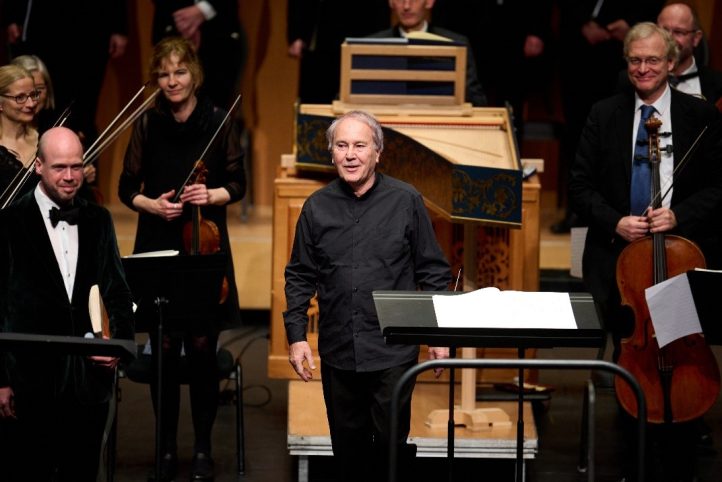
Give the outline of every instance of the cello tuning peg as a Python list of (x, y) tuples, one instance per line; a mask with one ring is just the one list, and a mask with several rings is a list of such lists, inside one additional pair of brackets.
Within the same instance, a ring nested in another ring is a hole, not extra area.
[(659, 133), (659, 136), (662, 137), (671, 137), (672, 135), (672, 133), (668, 131), (667, 132), (663, 132)]

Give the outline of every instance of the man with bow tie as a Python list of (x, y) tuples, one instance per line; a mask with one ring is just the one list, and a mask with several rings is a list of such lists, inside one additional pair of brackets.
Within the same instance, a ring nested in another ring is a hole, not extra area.
[(694, 50), (702, 40), (703, 35), (696, 12), (689, 5), (682, 3), (672, 3), (663, 8), (658, 17), (657, 24), (669, 32), (680, 50), (678, 60), (670, 74), (669, 81), (672, 86), (683, 92), (703, 98), (712, 103), (717, 103), (722, 97), (722, 73), (701, 65), (697, 65), (694, 55)]
[[(41, 138), (35, 168), (40, 180), (37, 187), (0, 213), (0, 331), (82, 337), (93, 331), (88, 310), (89, 291), (93, 285), (98, 285), (108, 313), (112, 338), (133, 339), (132, 301), (122, 268), (111, 217), (106, 209), (77, 197), (83, 178), (82, 146), (76, 134), (61, 127), (48, 130)], [(96, 481), (102, 437), (112, 393), (113, 370), (118, 360), (105, 358), (51, 354), (39, 350), (33, 353), (0, 353), (0, 468), (0, 479), (12, 481)]]
[[(683, 3), (670, 3), (661, 10), (657, 18), (657, 25), (669, 32), (678, 49), (678, 59), (669, 73), (668, 80), (671, 86), (680, 91), (703, 99), (718, 106), (722, 111), (722, 73), (703, 65), (698, 64), (694, 54), (695, 50), (701, 42), (703, 35), (697, 14), (690, 5)], [(617, 91), (633, 90), (626, 70), (619, 72)]]

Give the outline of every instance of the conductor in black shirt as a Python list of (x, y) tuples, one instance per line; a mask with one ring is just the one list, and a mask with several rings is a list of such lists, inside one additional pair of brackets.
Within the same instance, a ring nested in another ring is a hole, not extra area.
[[(316, 367), (306, 335), (309, 301), (316, 293), (320, 312), (318, 345), (324, 395), (334, 455), (338, 466), (338, 480), (385, 480), (388, 445), (388, 423), (392, 390), (400, 376), (418, 360), (418, 346), (385, 345), (372, 299), (372, 290), (446, 290), (451, 280), (450, 268), (437, 242), (421, 195), (410, 185), (375, 171), (383, 146), (383, 132), (375, 118), (366, 112), (352, 111), (334, 121), (325, 134), (339, 177), (310, 196), (304, 204), (297, 226), (291, 258), (285, 270), (287, 308), (284, 318), (289, 346), (289, 362), (304, 381), (311, 380)], [(408, 386), (402, 395), (398, 444), (402, 471), (413, 456), (416, 448), (406, 445), (410, 424), (410, 405), (413, 386)], [(429, 348), (430, 359), (448, 357), (448, 348)]]

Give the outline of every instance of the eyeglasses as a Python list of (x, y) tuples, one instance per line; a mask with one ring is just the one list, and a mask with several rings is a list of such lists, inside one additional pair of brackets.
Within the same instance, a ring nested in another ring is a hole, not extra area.
[(665, 28), (670, 34), (676, 37), (682, 37), (691, 34), (695, 33), (699, 30), (697, 29), (692, 29), (688, 30), (678, 29)]
[(40, 93), (38, 91), (34, 91), (28, 94), (24, 93), (16, 95), (0, 94), (3, 97), (7, 98), (14, 99), (17, 104), (25, 104), (29, 98), (36, 102), (39, 100)]
[(651, 67), (659, 66), (665, 59), (661, 57), (652, 56), (652, 57), (641, 58), (637, 57), (627, 57), (626, 59), (629, 64), (635, 67), (639, 67), (643, 63)]

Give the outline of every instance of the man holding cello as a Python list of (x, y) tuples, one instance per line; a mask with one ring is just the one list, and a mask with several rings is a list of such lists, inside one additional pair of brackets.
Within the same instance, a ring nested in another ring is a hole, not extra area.
[[(574, 210), (589, 226), (583, 258), (583, 278), (601, 310), (604, 323), (611, 332), (614, 344), (614, 360), (619, 361), (626, 340), (641, 322), (633, 319), (631, 311), (622, 306), (618, 283), (625, 284), (628, 274), (617, 270), (617, 261), (624, 250), (649, 236), (674, 235), (693, 241), (702, 250), (708, 268), (721, 268), (722, 255), (719, 251), (722, 228), (722, 127), (719, 112), (709, 103), (670, 88), (667, 79), (677, 60), (677, 46), (668, 32), (652, 23), (642, 23), (632, 27), (625, 39), (624, 48), (628, 77), (635, 90), (602, 100), (592, 107), (580, 140), (570, 179), (570, 199)], [(694, 430), (689, 423), (673, 424), (666, 417), (660, 427), (659, 433), (661, 468), (660, 480), (685, 480), (693, 466)], [(636, 257), (637, 265), (633, 271), (653, 270), (656, 254)], [(650, 137), (648, 118), (656, 118), (661, 124), (654, 136)], [(644, 286), (640, 286), (638, 295), (644, 300)], [(684, 467), (688, 473), (677, 472), (674, 467)], [(644, 302), (644, 323), (649, 323)], [(716, 366), (709, 369), (718, 373)]]

